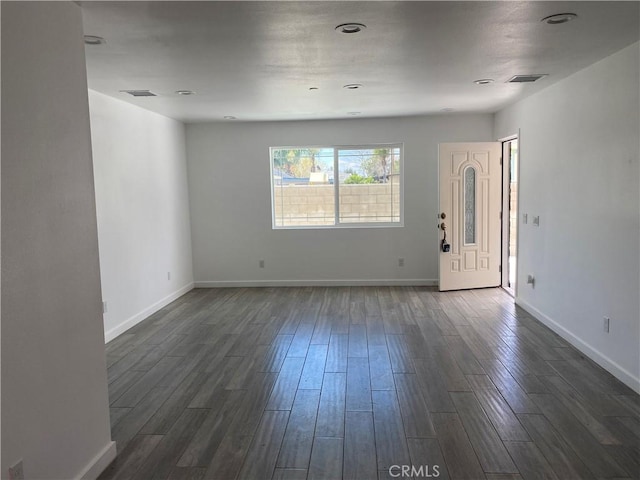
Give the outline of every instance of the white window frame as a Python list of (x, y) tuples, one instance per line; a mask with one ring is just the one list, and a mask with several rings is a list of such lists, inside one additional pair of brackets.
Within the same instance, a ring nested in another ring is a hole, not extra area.
[[(271, 197), (272, 230), (291, 230), (363, 228), (399, 228), (404, 227), (404, 143), (400, 142), (394, 142), (392, 143), (350, 145), (309, 145), (287, 146), (278, 146), (269, 148)], [(334, 181), (333, 185), (334, 189), (335, 202), (334, 225), (302, 225), (280, 226), (276, 226), (275, 203), (275, 195), (273, 151), (283, 149), (333, 149), (334, 155)], [(399, 175), (400, 179), (399, 190), (399, 222), (351, 222), (341, 223), (339, 213), (339, 169), (338, 152), (342, 150), (375, 149), (377, 148), (399, 148), (400, 154), (400, 170)]]

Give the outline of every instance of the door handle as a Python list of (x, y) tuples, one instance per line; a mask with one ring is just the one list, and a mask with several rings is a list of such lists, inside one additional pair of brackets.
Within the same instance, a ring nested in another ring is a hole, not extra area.
[(439, 228), (444, 231), (445, 229), (446, 231), (446, 225), (443, 221), (442, 223), (438, 225)]

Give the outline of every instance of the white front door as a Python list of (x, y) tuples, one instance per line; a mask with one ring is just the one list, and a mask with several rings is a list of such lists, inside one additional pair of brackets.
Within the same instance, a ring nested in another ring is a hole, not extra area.
[[(439, 291), (499, 286), (501, 282), (500, 266), (501, 262), (501, 169), (500, 165), (501, 145), (497, 142), (485, 143), (448, 143), (439, 145), (439, 201), (440, 205), (439, 218)], [(442, 241), (445, 235), (449, 248), (443, 248)]]

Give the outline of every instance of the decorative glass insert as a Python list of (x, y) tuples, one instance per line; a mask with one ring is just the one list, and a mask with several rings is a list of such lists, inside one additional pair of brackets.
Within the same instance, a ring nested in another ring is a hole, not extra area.
[(464, 172), (464, 240), (465, 244), (472, 244), (476, 243), (476, 170), (472, 167), (467, 167)]

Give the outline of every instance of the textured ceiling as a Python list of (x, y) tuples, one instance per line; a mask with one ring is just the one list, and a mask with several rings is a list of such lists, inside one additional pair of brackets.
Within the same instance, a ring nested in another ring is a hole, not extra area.
[[(235, 116), (239, 121), (344, 118), (356, 111), (360, 117), (400, 116), (437, 113), (449, 108), (457, 112), (494, 112), (577, 71), (638, 40), (639, 30), (639, 2), (511, 2), (276, 2), (212, 1), (102, 2), (82, 2), (85, 34), (105, 37), (107, 44), (86, 47), (89, 88), (186, 122), (222, 120), (224, 116)], [(539, 21), (547, 15), (573, 11), (579, 18), (565, 24), (552, 26)], [(549, 74), (534, 84), (505, 84), (515, 74)], [(335, 32), (336, 25), (355, 21), (368, 26), (361, 33), (348, 35)], [(134, 98), (119, 90), (148, 89), (159, 96)], [(493, 84), (478, 86), (472, 81), (483, 78), (496, 79)], [(194, 96), (179, 96), (174, 91), (184, 89), (196, 91)], [(361, 83), (362, 89), (346, 90), (344, 84)]]

